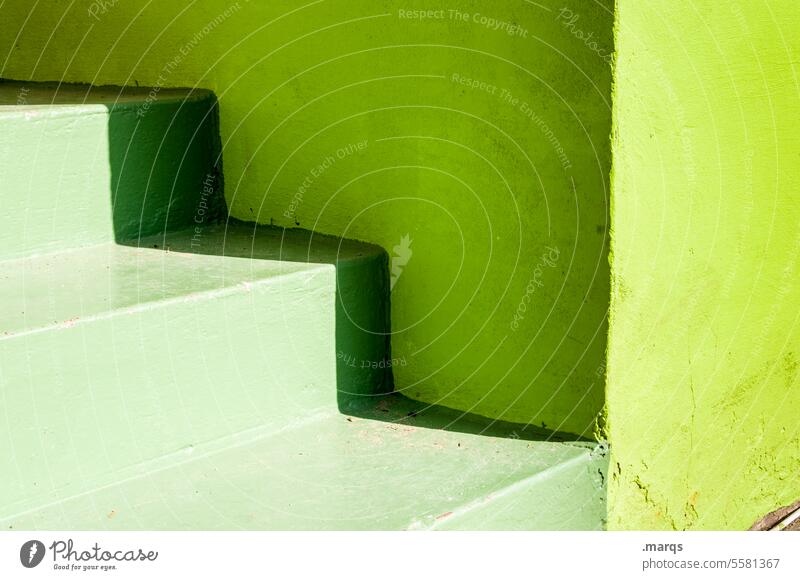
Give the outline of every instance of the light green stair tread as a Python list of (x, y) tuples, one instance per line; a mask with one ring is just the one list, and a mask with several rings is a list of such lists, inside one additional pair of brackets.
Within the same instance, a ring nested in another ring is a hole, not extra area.
[(4, 262), (0, 287), (0, 390), (3, 406), (0, 424), (0, 498), (0, 517), (87, 490), (113, 473), (201, 444), (256, 428), (281, 429), (317, 412), (336, 411), (335, 325), (334, 321), (335, 275), (333, 266), (185, 254), (110, 245)]
[(519, 439), (420, 427), (413, 415), (399, 422), (333, 414), (320, 416), (281, 431), (231, 440), (228, 447), (196, 448), (192, 453), (161, 464), (142, 464), (121, 482), (1, 520), (5, 529), (538, 529), (602, 529), (605, 497), (602, 482), (606, 459), (590, 445)]
[(338, 398), (342, 410), (350, 410), (373, 398), (391, 391), (393, 386), (389, 338), (391, 333), (390, 314), (388, 256), (381, 247), (359, 241), (324, 235), (306, 230), (272, 227), (229, 219), (218, 223), (203, 223), (195, 227), (130, 241), (134, 245), (163, 248), (172, 251), (301, 263), (331, 264), (336, 266), (336, 343)]
[(200, 212), (207, 219), (225, 214), (221, 175), (217, 101), (212, 92), (203, 90), (166, 89), (152, 93), (146, 88), (96, 87), (51, 83), (0, 82), (0, 201), (5, 209), (0, 216), (0, 259), (21, 257), (129, 239), (189, 226)]
[(97, 317), (123, 314), (133, 309), (157, 307), (161, 301), (182, 300), (187, 301), (204, 293), (247, 292), (256, 284), (267, 284), (287, 275), (302, 273), (311, 274), (324, 270), (330, 266), (266, 260), (252, 260), (162, 251), (157, 249), (127, 247), (111, 243), (3, 262), (0, 278), (0, 339), (9, 339), (17, 334), (48, 328), (72, 326)]

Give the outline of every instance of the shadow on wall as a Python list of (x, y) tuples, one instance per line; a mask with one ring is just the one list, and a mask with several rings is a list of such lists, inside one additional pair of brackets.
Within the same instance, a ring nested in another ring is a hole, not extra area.
[(206, 91), (194, 91), (188, 99), (183, 91), (168, 91), (153, 98), (145, 89), (124, 92), (132, 97), (147, 94), (143, 105), (115, 104), (109, 125), (109, 154), (112, 184), (113, 222), (117, 243), (147, 247), (159, 247), (169, 251), (335, 265), (337, 282), (336, 315), (337, 395), (340, 411), (360, 417), (426, 428), (527, 440), (576, 441), (572, 435), (491, 419), (441, 406), (417, 402), (392, 391), (394, 387), (391, 360), (390, 287), (389, 256), (380, 246), (313, 233), (309, 231), (245, 223), (227, 216), (223, 191), (222, 158), (218, 127), (218, 106), (214, 95)]
[(380, 247), (300, 230), (248, 224), (228, 217), (223, 191), (222, 155), (219, 134), (219, 107), (214, 93), (203, 90), (161, 90), (109, 87), (101, 90), (126, 96), (109, 106), (109, 148), (114, 236), (119, 244), (165, 249), (169, 251), (247, 258), (336, 265), (336, 307), (337, 393), (340, 407), (344, 410), (360, 406), (361, 399), (389, 393), (393, 386), (391, 368), (383, 364), (353, 365), (350, 359), (357, 355), (361, 361), (387, 361), (390, 355), (390, 329), (387, 255)]
[[(221, 149), (218, 134), (218, 106), (212, 93), (196, 91), (192, 98), (175, 103), (146, 100), (144, 106), (114, 105), (109, 127), (113, 217), (116, 240), (121, 244), (161, 248), (168, 251), (220, 255), (243, 258), (331, 264), (336, 266), (337, 289), (336, 310), (337, 398), (341, 412), (365, 418), (425, 428), (528, 440), (571, 441), (575, 436), (550, 432), (539, 428), (490, 419), (436, 405), (416, 402), (393, 391), (390, 337), (390, 286), (389, 257), (379, 246), (314, 233), (310, 231), (258, 225), (227, 217), (222, 189)], [(175, 98), (183, 99), (183, 92), (175, 92)], [(124, 92), (140, 96), (141, 90)]]
[(221, 145), (219, 137), (219, 118), (217, 101), (213, 93), (203, 90), (179, 90), (107, 87), (100, 90), (119, 96), (118, 100), (109, 102), (109, 156), (114, 234), (117, 242), (126, 243), (146, 237), (195, 226), (198, 220), (211, 223), (224, 219), (227, 213), (223, 195)]
[[(386, 361), (389, 356), (388, 258), (380, 247), (297, 230), (249, 224), (228, 218), (224, 195), (218, 104), (214, 93), (205, 90), (163, 89), (52, 83), (36, 83), (33, 91), (26, 83), (3, 82), (5, 100), (12, 104), (45, 108), (59, 117), (59, 105), (83, 105), (80, 133), (89, 137), (76, 143), (76, 148), (90, 149), (80, 156), (87, 163), (107, 163), (107, 171), (84, 177), (85, 196), (68, 200), (85, 211), (86, 219), (79, 227), (86, 230), (81, 242), (90, 245), (114, 239), (118, 244), (201, 254), (336, 265), (337, 276), (336, 323), (338, 393), (341, 407), (357, 406), (359, 398), (385, 394), (393, 388), (391, 368), (383, 364), (356, 365), (350, 361), (355, 356), (367, 361)], [(107, 126), (97, 123), (97, 113), (105, 111)], [(110, 194), (109, 204), (98, 207), (98, 198)], [(54, 224), (50, 237), (57, 240), (59, 233)], [(24, 95), (24, 103), (13, 102), (16, 95)], [(67, 167), (73, 155), (62, 158)]]

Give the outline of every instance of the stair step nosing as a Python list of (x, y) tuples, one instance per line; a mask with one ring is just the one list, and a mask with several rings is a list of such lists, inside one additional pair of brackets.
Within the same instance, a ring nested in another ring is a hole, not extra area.
[(589, 450), (514, 482), (485, 496), (474, 499), (454, 509), (445, 521), (434, 520), (431, 524), (420, 526), (420, 521), (413, 521), (407, 529), (417, 529), (434, 530), (438, 528), (440, 523), (450, 524), (455, 520), (470, 513), (475, 510), (486, 506), (500, 499), (535, 485), (545, 478), (559, 473), (564, 470), (593, 461)]
[(241, 281), (231, 286), (188, 293), (181, 295), (113, 309), (38, 327), (17, 331), (4, 331), (0, 336), (0, 341), (12, 340), (52, 331), (64, 330), (125, 315), (133, 315), (168, 307), (173, 305), (207, 301), (234, 295), (250, 293), (253, 288), (282, 284), (295, 278), (306, 278), (310, 275), (315, 276), (329, 269), (331, 266), (323, 264), (308, 264), (309, 268), (265, 278)]
[[(279, 427), (260, 425), (201, 443), (195, 446), (187, 445), (176, 451), (119, 469), (99, 478), (99, 482), (88, 489), (41, 503), (28, 499), (5, 507), (17, 512), (0, 515), (0, 523), (4, 524), (24, 516), (77, 499), (91, 495), (103, 490), (162, 472), (217, 455), (233, 449), (243, 447), (297, 428), (306, 426), (339, 415), (338, 409), (315, 413)], [(50, 491), (47, 495), (57, 495), (62, 488)]]

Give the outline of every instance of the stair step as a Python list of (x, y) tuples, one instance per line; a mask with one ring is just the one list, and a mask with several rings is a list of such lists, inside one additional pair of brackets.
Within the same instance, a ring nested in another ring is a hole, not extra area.
[(0, 220), (0, 259), (21, 257), (116, 240), (128, 240), (190, 225), (200, 212), (205, 217), (225, 215), (224, 202), (220, 194), (218, 116), (216, 99), (211, 91), (174, 89), (103, 87), (49, 83), (0, 82), (0, 175), (4, 176), (0, 193), (3, 210)]
[(335, 275), (333, 266), (188, 254), (106, 244), (82, 249), (3, 262), (0, 277), (0, 388), (6, 420), (0, 423), (0, 447), (10, 451), (0, 456), (0, 515), (39, 501), (60, 489), (90, 487), (109, 473), (254, 427), (279, 429), (319, 410), (336, 410), (334, 309)]
[(344, 411), (352, 410), (373, 397), (391, 392), (393, 387), (392, 366), (401, 362), (392, 360), (389, 341), (391, 332), (390, 315), (388, 257), (386, 251), (376, 245), (318, 234), (305, 230), (263, 226), (229, 219), (224, 223), (201, 223), (192, 228), (149, 237), (133, 242), (143, 247), (156, 247), (173, 251), (256, 259), (279, 260), (284, 262), (333, 264), (336, 268), (336, 343), (338, 395), (340, 408)]
[(429, 429), (425, 413), (404, 413), (408, 406), (421, 404), (390, 395), (376, 406), (374, 416), (384, 415), (383, 420), (323, 413), (279, 430), (256, 429), (206, 447), (198, 446), (158, 462), (144, 463), (114, 475), (106, 484), (84, 492), (56, 495), (45, 505), (0, 517), (3, 529), (101, 529), (105, 530), (280, 529), (602, 529), (604, 522), (606, 457), (592, 444), (488, 436), (472, 429), (460, 433), (457, 421), (447, 427), (451, 430)]

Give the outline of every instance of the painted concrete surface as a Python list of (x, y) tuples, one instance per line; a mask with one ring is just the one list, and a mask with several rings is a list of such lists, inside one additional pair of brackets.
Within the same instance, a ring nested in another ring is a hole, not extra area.
[(0, 288), (0, 359), (3, 418), (0, 424), (1, 517), (86, 491), (119, 471), (175, 453), (191, 453), (194, 446), (254, 428), (278, 430), (315, 414), (336, 411), (334, 308), (335, 277), (333, 266), (170, 253), (109, 244), (3, 263)]
[(18, 79), (82, 81), (100, 84), (201, 87), (214, 90), (219, 99), (228, 206), (234, 218), (284, 226), (295, 226), (378, 244), (388, 251), (394, 275), (392, 291), (393, 357), (408, 363), (394, 370), (396, 385), (408, 396), (495, 417), (588, 435), (597, 430), (604, 399), (603, 373), (609, 281), (607, 258), (612, 2), (489, 3), (463, 0), (443, 10), (397, 0), (334, 2), (131, 1), (100, 7), (88, 0), (65, 5), (53, 0), (42, 0), (34, 7), (22, 1), (4, 2), (0, 52), (8, 58), (0, 75)]
[[(108, 124), (107, 109), (101, 105), (87, 105), (78, 109), (50, 114), (33, 110), (0, 108), (0, 119), (3, 129), (0, 133), (0, 165), (2, 169), (4, 190), (14, 191), (15, 195), (4, 195), (0, 229), (0, 258), (15, 258), (39, 252), (56, 251), (68, 240), (79, 245), (91, 245), (114, 239), (109, 204), (96, 202), (109, 196), (110, 171), (107, 161)], [(80, 111), (81, 127), (77, 130), (75, 114)], [(59, 196), (60, 191), (69, 192), (68, 196)]]
[(333, 264), (336, 269), (336, 332), (337, 390), (340, 409), (351, 411), (363, 404), (374, 405), (374, 397), (393, 391), (393, 370), (408, 363), (405, 359), (391, 357), (390, 344), (389, 277), (387, 253), (378, 246), (301, 230), (257, 225), (227, 218), (222, 224), (204, 220), (193, 228), (131, 241), (132, 245), (147, 248), (155, 247), (163, 250), (261, 260), (278, 260), (287, 263)]
[(156, 102), (148, 103), (146, 91), (138, 88), (99, 87), (0, 82), (0, 169), (3, 175), (3, 212), (0, 225), (0, 258), (23, 256), (108, 241), (133, 239), (192, 224), (199, 213), (206, 219), (224, 214), (224, 203), (220, 203), (221, 177), (218, 173), (219, 142), (216, 100), (209, 91), (165, 90)]
[(610, 340), (608, 401), (612, 455), (609, 527), (613, 529), (746, 529), (761, 515), (800, 497), (800, 436), (796, 410), (800, 405), (800, 350), (798, 262), (800, 255), (800, 139), (800, 35), (800, 4), (792, 0), (745, 2), (682, 1), (656, 4), (624, 0), (618, 2), (613, 195), (613, 289)]
[(0, 82), (0, 120), (2, 124), (4, 213), (2, 252), (8, 257), (38, 254), (114, 240), (131, 246), (225, 256), (337, 265), (337, 382), (343, 405), (356, 404), (359, 396), (381, 394), (391, 391), (393, 361), (389, 349), (389, 281), (387, 253), (377, 246), (296, 229), (251, 225), (225, 218), (216, 98), (206, 90), (163, 89), (154, 100), (150, 88)]
[(278, 431), (254, 430), (185, 452), (119, 472), (112, 480), (87, 494), (76, 494), (40, 508), (0, 516), (2, 529), (213, 530), (252, 529), (372, 530), (473, 529), (601, 529), (605, 514), (603, 478), (608, 460), (590, 444), (569, 444), (491, 436), (420, 427), (416, 417), (395, 417), (388, 402), (382, 420), (334, 414), (314, 416)]

